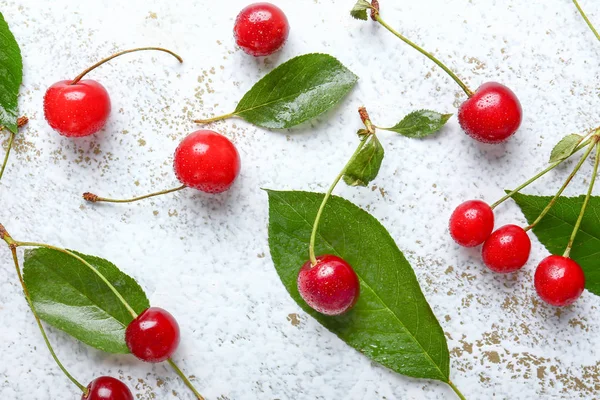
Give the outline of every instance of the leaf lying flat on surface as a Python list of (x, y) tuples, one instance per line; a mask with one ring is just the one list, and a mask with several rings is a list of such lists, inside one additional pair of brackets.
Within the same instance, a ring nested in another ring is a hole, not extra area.
[(423, 138), (439, 131), (446, 123), (453, 114), (443, 114), (428, 110), (419, 110), (410, 113), (394, 126), (390, 128), (381, 128), (398, 133), (410, 138)]
[[(108, 353), (129, 353), (125, 341), (125, 329), (133, 318), (111, 290), (95, 273), (79, 261), (59, 251), (41, 248), (35, 248), (25, 252), (24, 273), (25, 283), (29, 290), (35, 309), (43, 320), (83, 342)], [(84, 259), (105, 276), (138, 314), (149, 307), (149, 302), (143, 290), (133, 279), (119, 270), (115, 265), (101, 258), (75, 253)]]
[(18, 113), (18, 98), (19, 90), (22, 80), (22, 59), (20, 49), (2, 14), (0, 12), (0, 126), (4, 127), (12, 132), (16, 134), (18, 129), (17, 125)]
[(365, 186), (376, 177), (380, 169), (384, 156), (384, 149), (376, 135), (371, 134), (366, 140), (368, 141), (357, 155), (351, 160), (343, 177), (345, 183), (351, 186)]
[[(590, 200), (570, 255), (573, 259), (579, 263), (585, 273), (586, 279), (586, 288), (596, 295), (600, 295), (600, 197), (593, 196)], [(549, 213), (543, 218), (533, 231), (540, 241), (551, 254), (562, 255), (568, 243), (583, 204), (585, 196), (577, 197), (560, 197)], [(533, 222), (552, 199), (552, 197), (517, 194), (513, 197), (521, 209), (529, 223)]]
[(375, 361), (399, 373), (413, 377), (449, 381), (449, 353), (443, 330), (422, 293), (413, 270), (385, 228), (371, 215), (344, 199), (334, 196), (326, 204), (318, 233), (316, 251), (318, 255), (331, 254), (341, 257), (351, 264), (361, 280), (361, 295), (355, 307), (347, 313), (336, 317), (325, 316), (314, 311), (302, 300), (297, 289), (297, 277), (300, 267), (307, 261), (310, 234), (317, 211), (323, 199), (323, 194), (303, 192), (287, 192), (269, 191), (269, 242), (271, 254), (278, 274), (293, 299), (308, 313), (348, 344)]

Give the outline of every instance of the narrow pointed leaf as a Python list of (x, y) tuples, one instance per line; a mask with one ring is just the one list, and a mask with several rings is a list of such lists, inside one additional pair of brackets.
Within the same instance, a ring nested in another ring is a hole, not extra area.
[(22, 58), (19, 46), (9, 28), (2, 14), (0, 12), (0, 127), (4, 127), (14, 133), (17, 134), (18, 104), (18, 98), (19, 90), (22, 80)]
[(439, 131), (446, 123), (453, 114), (443, 114), (428, 110), (419, 110), (410, 113), (397, 124), (390, 128), (381, 128), (383, 129), (395, 132), (410, 138), (423, 138)]
[(353, 18), (361, 20), (366, 20), (368, 19), (367, 10), (372, 9), (371, 5), (368, 1), (364, 0), (358, 0), (356, 4), (354, 6), (350, 13)]
[(341, 257), (352, 265), (360, 279), (361, 295), (355, 307), (345, 314), (335, 317), (325, 316), (314, 311), (302, 300), (297, 289), (297, 276), (300, 268), (308, 259), (309, 238), (315, 217), (323, 198), (322, 194), (303, 192), (287, 192), (269, 191), (269, 242), (271, 254), (276, 270), (287, 290), (300, 307), (345, 342), (373, 360), (399, 373), (413, 377), (449, 381), (449, 354), (444, 332), (421, 291), (413, 270), (385, 228), (370, 214), (342, 198), (332, 196), (325, 207), (318, 233), (316, 251), (318, 255), (331, 254)]
[(266, 128), (279, 129), (292, 127), (314, 118), (330, 109), (340, 101), (352, 88), (358, 80), (357, 76), (345, 67), (335, 58), (326, 54), (306, 54), (289, 60), (273, 70), (253, 86), (244, 96), (239, 103), (234, 114), (253, 124)]
[(550, 158), (549, 162), (554, 163), (566, 159), (572, 155), (577, 147), (581, 142), (584, 138), (580, 135), (576, 134), (570, 134), (561, 139), (553, 149)]
[(376, 177), (380, 169), (384, 156), (384, 151), (383, 147), (378, 139), (376, 135), (371, 135), (366, 139), (368, 141), (357, 155), (351, 160), (347, 170), (343, 178), (345, 183), (351, 186), (365, 186)]
[[(596, 295), (600, 295), (600, 197), (592, 196), (570, 254), (571, 258), (580, 264), (585, 273), (586, 279), (586, 288)], [(532, 231), (551, 254), (562, 255), (568, 243), (583, 204), (585, 196), (577, 197), (560, 197), (552, 209)], [(535, 220), (550, 201), (552, 197), (517, 194), (514, 199), (521, 209), (530, 224)]]
[[(57, 328), (64, 331), (79, 340), (91, 346), (110, 353), (129, 353), (125, 340), (125, 329), (133, 318), (111, 290), (95, 273), (76, 259), (55, 250), (37, 248), (26, 251), (24, 266), (24, 278), (36, 310), (42, 319)], [(92, 265), (108, 279), (138, 314), (149, 307), (149, 302), (143, 290), (132, 278), (122, 272), (112, 263), (97, 257), (75, 253)]]

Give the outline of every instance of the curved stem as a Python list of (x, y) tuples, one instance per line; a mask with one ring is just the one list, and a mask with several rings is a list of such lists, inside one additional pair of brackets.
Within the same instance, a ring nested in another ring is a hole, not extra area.
[(96, 63), (90, 67), (86, 69), (81, 73), (77, 76), (74, 79), (70, 84), (73, 85), (77, 83), (87, 74), (96, 68), (109, 61), (119, 56), (129, 53), (141, 51), (161, 51), (169, 54), (176, 58), (181, 64), (184, 60), (178, 55), (170, 50), (158, 47), (144, 47), (142, 48), (138, 48), (126, 50), (116, 53)]
[(591, 197), (594, 186), (597, 176), (600, 163), (600, 141), (597, 141), (596, 146), (595, 144), (596, 150), (595, 162), (590, 184), (583, 204), (577, 221), (569, 241), (566, 249), (563, 255), (565, 257), (569, 257), (571, 250), (580, 227), (583, 218), (588, 204)]
[(10, 131), (10, 135), (7, 150), (1, 167), (0, 168), (0, 180), (1, 180), (6, 167), (8, 162), (9, 157), (16, 134)]
[(459, 398), (461, 400), (466, 400), (466, 399), (462, 393), (460, 391), (452, 382), (453, 381), (448, 381), (448, 384), (453, 390)]
[(588, 26), (594, 34), (599, 41), (600, 39), (600, 35), (591, 22), (583, 10), (580, 6), (577, 0), (573, 0), (573, 2), (581, 15)]
[(525, 231), (528, 231), (534, 228), (545, 216), (551, 209), (575, 176), (595, 146), (595, 141), (594, 144), (589, 145), (587, 150), (560, 189), (556, 194), (538, 217), (532, 224), (525, 228)]
[(194, 394), (197, 398), (199, 400), (204, 400), (204, 398), (195, 388), (189, 379), (181, 370), (170, 357), (167, 361), (180, 378), (183, 380), (186, 385)]
[(129, 199), (113, 199), (101, 197), (92, 193), (88, 192), (84, 193), (83, 197), (86, 201), (95, 203), (96, 202), (124, 203), (129, 203), (161, 195), (170, 193), (184, 189), (187, 186), (183, 185), (182, 186), (149, 194)]
[(462, 80), (440, 61), (430, 53), (426, 51), (422, 48), (395, 30), (381, 19), (379, 12), (374, 15), (375, 20), (387, 29), (393, 34), (406, 43), (424, 55), (445, 71), (461, 88), (465, 92), (468, 97), (472, 97), (473, 93), (466, 85)]
[(227, 119), (236, 116), (235, 112), (234, 112), (206, 119), (197, 119), (193, 121), (194, 123), (201, 124), (207, 124), (213, 122)]

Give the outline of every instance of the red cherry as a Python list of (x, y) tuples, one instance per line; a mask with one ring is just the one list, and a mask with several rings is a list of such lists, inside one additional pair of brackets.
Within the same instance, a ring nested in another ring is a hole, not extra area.
[(538, 266), (535, 273), (534, 280), (535, 287), (538, 294), (542, 300), (551, 305), (560, 307), (571, 305), (579, 298), (583, 291), (585, 286), (585, 276), (583, 271), (579, 264), (570, 258), (555, 255), (551, 255), (543, 260)]
[(180, 340), (180, 334), (179, 327), (175, 319), (170, 313), (163, 309), (156, 307), (152, 307), (147, 309), (128, 325), (125, 337), (126, 343), (132, 354), (143, 361), (155, 363), (164, 361), (171, 357), (177, 348)]
[(240, 166), (240, 158), (237, 150), (231, 141), (222, 135), (210, 130), (200, 130), (192, 133), (182, 140), (175, 152), (174, 161), (174, 170), (179, 181), (188, 187), (194, 188), (207, 193), (220, 193), (229, 189), (239, 174)]
[(516, 271), (523, 267), (526, 263), (529, 257), (531, 248), (531, 241), (526, 231), (521, 227), (514, 225), (506, 225), (493, 232), (485, 242), (482, 249), (482, 255), (485, 265), (493, 271), (501, 273), (508, 273)]
[(317, 263), (313, 266), (310, 261), (306, 262), (300, 270), (297, 282), (299, 293), (309, 306), (320, 313), (327, 315), (338, 315), (346, 312), (353, 307), (358, 299), (360, 291), (360, 284), (357, 276), (355, 272), (347, 262), (341, 258), (333, 255), (324, 255), (317, 258)]
[(474, 94), (460, 106), (458, 116), (459, 123), (464, 131), (473, 138), (481, 142), (488, 143), (499, 143), (504, 141), (514, 134), (520, 126), (522, 119), (522, 109), (519, 101), (515, 94), (507, 87), (495, 82), (489, 82), (480, 86)]
[(69, 80), (60, 81), (49, 87), (44, 98), (44, 111), (45, 117), (50, 126), (64, 136), (69, 137), (83, 137), (96, 133), (105, 126), (111, 110), (111, 104), (109, 94), (103, 86), (96, 81), (88, 79), (71, 85)]
[(266, 56), (274, 53), (282, 47), (287, 39), (289, 32), (289, 24), (286, 16), (281, 9), (274, 5), (266, 2), (262, 2), (249, 5), (240, 12), (236, 19), (234, 27), (234, 36), (238, 45), (249, 55), (258, 56)]
[(107, 376), (103, 376), (93, 380), (87, 387), (88, 391), (87, 395), (85, 394), (80, 398), (83, 400), (133, 400), (134, 398), (128, 387), (120, 380)]
[(489, 238), (494, 226), (494, 214), (490, 206), (485, 202), (478, 200), (470, 200), (459, 205), (451, 215), (449, 226), (451, 237), (460, 245), (466, 247), (474, 247), (479, 245)]

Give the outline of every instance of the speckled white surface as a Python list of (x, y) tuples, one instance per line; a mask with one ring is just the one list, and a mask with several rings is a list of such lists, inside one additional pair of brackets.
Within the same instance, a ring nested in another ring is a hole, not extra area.
[[(355, 109), (366, 104), (376, 125), (392, 124), (409, 111), (423, 107), (454, 113), (463, 93), (441, 70), (372, 22), (353, 21), (347, 14), (353, 0), (277, 0), (291, 20), (291, 38), (282, 52), (266, 59), (254, 59), (235, 48), (232, 37), (233, 19), (248, 0), (206, 1), (117, 0), (80, 1), (0, 1), (0, 8), (22, 46), (25, 69), (20, 108), (32, 120), (23, 131), (0, 188), (0, 220), (17, 239), (42, 241), (105, 257), (139, 280), (154, 304), (171, 310), (182, 326), (183, 343), (176, 357), (207, 399), (453, 399), (452, 391), (444, 384), (401, 377), (368, 361), (300, 311), (281, 285), (270, 260), (267, 242), (267, 199), (260, 187), (323, 191), (352, 152), (360, 122)], [(452, 379), (469, 399), (594, 399), (599, 389), (599, 298), (586, 292), (575, 306), (561, 311), (538, 303), (531, 281), (533, 265), (547, 254), (535, 239), (530, 265), (518, 276), (498, 276), (485, 271), (476, 252), (455, 247), (446, 231), (447, 218), (455, 205), (472, 197), (494, 200), (544, 166), (552, 146), (562, 135), (598, 125), (598, 85), (600, 48), (569, 0), (466, 2), (462, 0), (382, 1), (382, 17), (447, 62), (473, 89), (486, 80), (497, 80), (516, 90), (526, 113), (520, 132), (504, 146), (477, 145), (460, 131), (455, 116), (441, 134), (428, 140), (412, 141), (381, 132), (387, 156), (373, 188), (359, 189), (340, 186), (336, 193), (367, 209), (383, 222), (413, 264), (426, 296), (446, 332), (452, 356)], [(190, 119), (231, 111), (242, 94), (272, 67), (296, 55), (316, 51), (332, 53), (362, 78), (358, 86), (338, 108), (316, 121), (285, 132), (267, 132), (235, 119), (213, 125), (237, 144), (244, 166), (234, 189), (222, 196), (208, 196), (188, 190), (134, 205), (84, 205), (79, 195), (86, 190), (122, 197), (175, 186), (171, 158), (179, 139), (196, 128)], [(6, 248), (0, 245), (0, 398), (5, 399), (76, 399), (78, 392), (53, 364), (24, 301)], [(42, 108), (43, 91), (53, 82), (72, 77), (99, 58), (125, 48), (160, 44), (182, 54), (184, 65), (161, 53), (128, 55), (93, 72), (91, 77), (102, 82), (113, 96), (113, 114), (104, 132), (76, 142), (56, 135), (44, 122)], [(191, 398), (184, 386), (165, 365), (144, 365), (127, 356), (106, 356), (53, 329), (48, 329), (59, 356), (83, 383), (103, 373), (123, 377), (139, 399)], [(552, 194), (565, 176), (564, 167), (529, 189), (529, 193)], [(498, 223), (525, 222), (516, 205), (509, 203), (499, 209)], [(591, 167), (588, 163), (567, 193), (583, 193)], [(581, 0), (590, 17), (600, 25), (600, 3)]]

